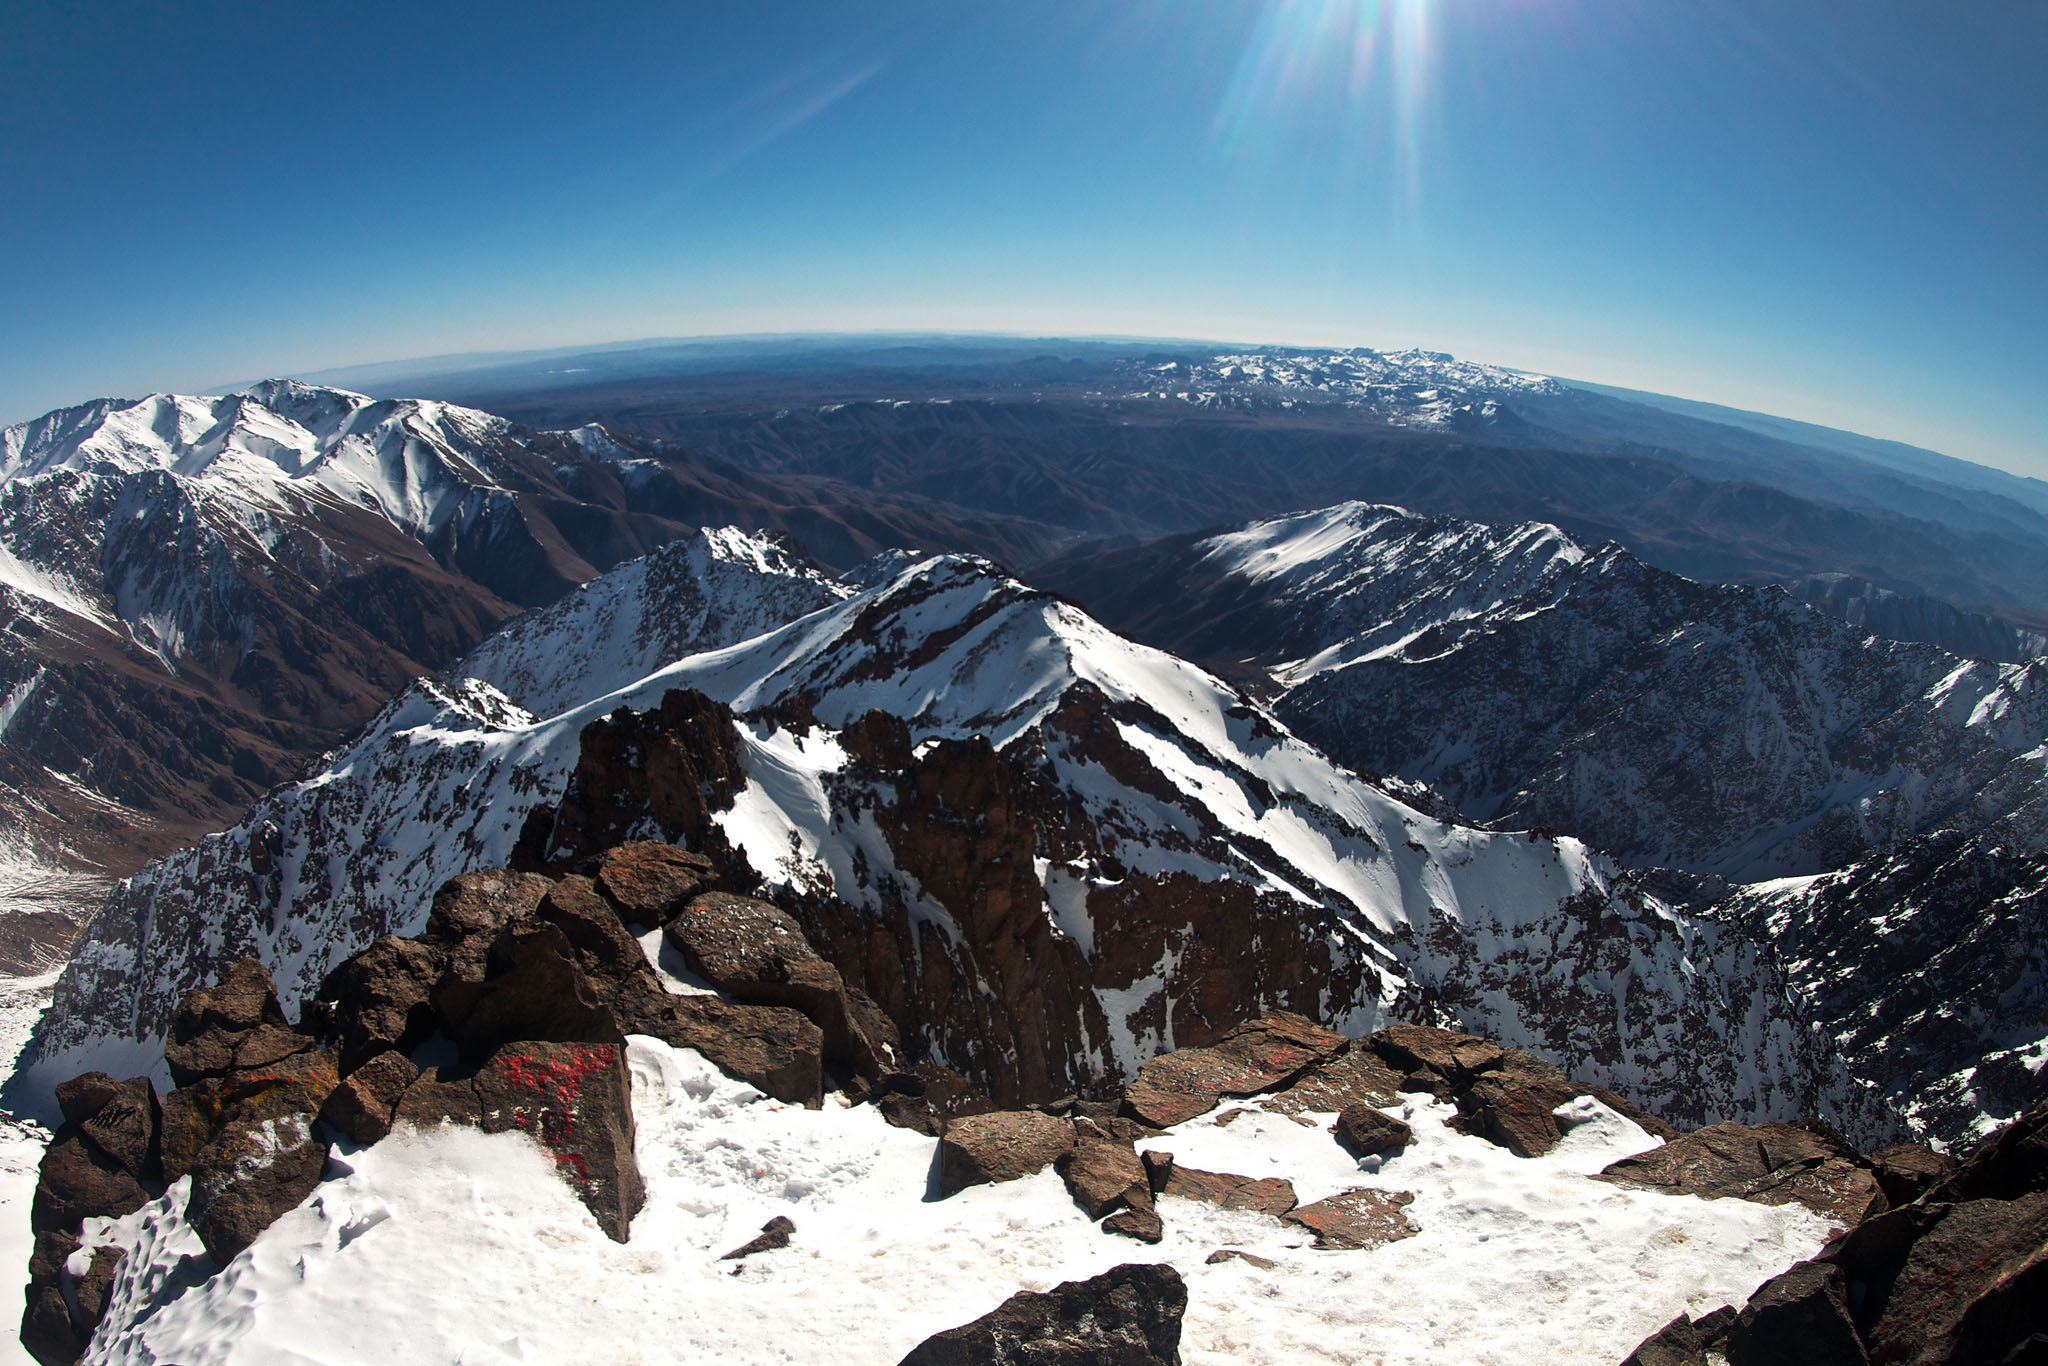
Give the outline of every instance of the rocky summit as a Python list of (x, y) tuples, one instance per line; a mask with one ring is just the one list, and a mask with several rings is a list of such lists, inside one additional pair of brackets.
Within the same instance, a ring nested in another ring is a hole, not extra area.
[[(1629, 1325), (1642, 1325), (1631, 1361), (1998, 1361), (2040, 1329), (2044, 1121), (2031, 1116), (1959, 1164), (1921, 1147), (1863, 1155), (1821, 1125), (1720, 1123), (1686, 1133), (1533, 1053), (1452, 1029), (1400, 1024), (1349, 1038), (1295, 1013), (1258, 1014), (1203, 1044), (1152, 1056), (1119, 1091), (1007, 1107), (918, 1044), (849, 978), (854, 962), (787, 912), (737, 890), (719, 859), (660, 842), (631, 841), (580, 854), (574, 872), (470, 872), (444, 885), (419, 936), (384, 936), (335, 966), (293, 1021), (261, 964), (243, 959), (179, 1003), (164, 1051), (172, 1086), (87, 1072), (57, 1089), (65, 1120), (42, 1162), (22, 1340), (41, 1362), (67, 1363), (119, 1341), (165, 1356), (187, 1350), (221, 1294), (243, 1297), (255, 1340), (285, 1340), (306, 1313), (389, 1293), (388, 1277), (436, 1277), (452, 1253), (470, 1273), (517, 1278), (520, 1259), (549, 1255), (483, 1236), (494, 1207), (578, 1208), (553, 1240), (640, 1249), (695, 1284), (781, 1287), (738, 1313), (762, 1343), (803, 1328), (775, 1318), (776, 1294), (809, 1295), (843, 1260), (943, 1255), (951, 1240), (905, 1245), (896, 1221), (939, 1218), (959, 1236), (989, 1219), (1032, 1230), (1027, 1262), (1103, 1270), (1023, 1290), (954, 1326), (920, 1331), (923, 1313), (985, 1293), (975, 1264), (992, 1253), (976, 1233), (949, 1266), (917, 1273), (929, 1299), (884, 1312), (863, 1360), (1174, 1363), (1265, 1329), (1252, 1306), (1315, 1301), (1355, 1272), (1393, 1284), (1502, 1238), (1509, 1266), (1533, 1256), (1588, 1318), (1553, 1358), (1621, 1360)], [(1423, 1304), (1358, 1320), (1359, 1343), (1392, 1360), (1434, 1359), (1451, 1312), (1417, 1285)], [(720, 1328), (694, 1318), (668, 1335), (719, 1350)], [(1597, 1235), (1576, 1261), (1546, 1244), (1571, 1226)], [(1612, 1248), (1637, 1270), (1624, 1293), (1600, 1260)], [(776, 1210), (749, 1237), (732, 1224)]]

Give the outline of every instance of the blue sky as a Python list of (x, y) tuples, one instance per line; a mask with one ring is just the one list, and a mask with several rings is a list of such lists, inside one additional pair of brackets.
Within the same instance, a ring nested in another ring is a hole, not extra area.
[(0, 21), (0, 422), (87, 398), (423, 355), (735, 331), (930, 329), (1171, 335), (1446, 349), (1470, 357), (1828, 422), (2048, 477), (2048, 6), (2029, 0), (1058, 0), (1005, 6), (942, 0), (697, 5), (70, 3), (12, 0)]

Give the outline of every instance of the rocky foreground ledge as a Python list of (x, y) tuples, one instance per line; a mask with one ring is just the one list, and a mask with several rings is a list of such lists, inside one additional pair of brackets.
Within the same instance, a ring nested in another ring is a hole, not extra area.
[[(1158, 1243), (1164, 1195), (1285, 1220), (1328, 1250), (1381, 1248), (1413, 1235), (1404, 1192), (1364, 1185), (1303, 1204), (1286, 1178), (1196, 1169), (1146, 1145), (1165, 1129), (1209, 1113), (1228, 1124), (1233, 1102), (1298, 1119), (1335, 1114), (1333, 1138), (1369, 1173), (1413, 1142), (1403, 1098), (1435, 1101), (1454, 1127), (1526, 1159), (1549, 1153), (1582, 1118), (1610, 1109), (1667, 1141), (1608, 1167), (1598, 1179), (1636, 1188), (1806, 1207), (1838, 1231), (1822, 1254), (1767, 1283), (1744, 1305), (1669, 1323), (1630, 1358), (1635, 1362), (1998, 1362), (2048, 1328), (2048, 1114), (2029, 1115), (1961, 1165), (1921, 1147), (1860, 1155), (1821, 1125), (1721, 1124), (1682, 1135), (1612, 1091), (1575, 1081), (1538, 1056), (1453, 1031), (1403, 1024), (1352, 1040), (1285, 1012), (1246, 1021), (1211, 1044), (1154, 1057), (1121, 1095), (1006, 1110), (948, 1068), (907, 1058), (894, 1026), (772, 905), (717, 889), (704, 858), (643, 841), (603, 851), (564, 877), (501, 871), (466, 874), (443, 887), (420, 937), (382, 937), (336, 969), (295, 1025), (286, 1019), (264, 967), (247, 959), (180, 1005), (165, 1054), (175, 1088), (161, 1097), (148, 1079), (86, 1074), (57, 1089), (65, 1120), (42, 1165), (22, 1340), (43, 1363), (76, 1361), (101, 1321), (122, 1252), (91, 1240), (85, 1221), (126, 1215), (184, 1183), (186, 1217), (219, 1267), (320, 1186), (332, 1148), (374, 1145), (398, 1126), (460, 1125), (530, 1134), (611, 1239), (626, 1242), (643, 1198), (624, 1039), (634, 1033), (695, 1050), (729, 1074), (789, 1104), (817, 1107), (829, 1091), (937, 1139), (937, 1195), (1056, 1170), (1076, 1205), (1110, 1237)], [(1010, 1300), (992, 1314), (925, 1342), (907, 1361), (1176, 1362), (1185, 1289), (1172, 1267), (1137, 1265)], [(732, 1256), (774, 1251), (795, 1231), (785, 1219)]]

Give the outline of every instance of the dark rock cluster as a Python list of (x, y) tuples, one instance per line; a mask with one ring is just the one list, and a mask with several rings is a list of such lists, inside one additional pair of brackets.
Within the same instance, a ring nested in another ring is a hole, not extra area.
[[(1817, 1255), (1763, 1284), (1739, 1311), (1727, 1306), (1697, 1321), (1681, 1316), (1640, 1345), (1624, 1366), (1706, 1366), (1711, 1352), (1738, 1366), (1797, 1361), (1812, 1366), (1960, 1366), (1972, 1363), (2027, 1363), (2048, 1360), (2048, 1110), (2036, 1109), (1999, 1132), (1959, 1165), (1911, 1149), (1887, 1150), (1870, 1159), (1874, 1179), (1883, 1186), (1864, 1217)], [(1715, 1135), (1716, 1156), (1683, 1158), (1684, 1165), (1713, 1164), (1715, 1184), (1745, 1184), (1725, 1135)], [(1837, 1159), (1805, 1159), (1808, 1182)], [(1773, 1134), (1757, 1141), (1760, 1152), (1778, 1139)], [(1759, 1191), (1746, 1197), (1773, 1202), (1768, 1192)]]
[[(609, 1236), (624, 1242), (644, 1197), (622, 1041), (633, 1032), (698, 1050), (726, 1071), (789, 1103), (818, 1105), (830, 1076), (870, 1094), (900, 1097), (946, 1087), (938, 1069), (900, 1073), (894, 1025), (812, 948), (786, 914), (766, 904), (716, 891), (708, 859), (669, 845), (634, 841), (607, 850), (562, 877), (499, 870), (462, 875), (442, 887), (420, 937), (382, 936), (331, 972), (296, 1026), (285, 1018), (269, 973), (253, 959), (233, 963), (219, 984), (190, 994), (176, 1012), (164, 1055), (175, 1089), (160, 1097), (149, 1079), (87, 1074), (58, 1088), (65, 1119), (43, 1162), (32, 1218), (37, 1237), (21, 1336), (41, 1362), (75, 1361), (103, 1314), (120, 1255), (104, 1248), (83, 1256), (83, 1220), (129, 1214), (189, 1176), (186, 1214), (216, 1265), (228, 1262), (321, 1181), (332, 1142), (376, 1143), (401, 1122), (420, 1127), (449, 1122), (532, 1135)], [(663, 931), (665, 947), (708, 985), (699, 994), (670, 991), (629, 928)], [(956, 1109), (968, 1093), (953, 1077)]]
[(1125, 1264), (1086, 1281), (1061, 1283), (1048, 1293), (1018, 1292), (985, 1317), (928, 1338), (903, 1359), (901, 1366), (991, 1366), (996, 1363), (1017, 1363), (1021, 1366), (1178, 1366), (1181, 1360), (1178, 1348), (1188, 1291), (1178, 1272), (1168, 1265)]

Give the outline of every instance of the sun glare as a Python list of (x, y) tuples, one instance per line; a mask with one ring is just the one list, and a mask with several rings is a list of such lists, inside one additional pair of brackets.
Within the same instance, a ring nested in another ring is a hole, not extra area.
[(1400, 193), (1411, 202), (1417, 191), (1421, 112), (1427, 94), (1433, 47), (1432, 12), (1437, 0), (1267, 0), (1230, 80), (1212, 130), (1219, 145), (1231, 149), (1308, 124), (1332, 128), (1352, 154), (1386, 159)]

